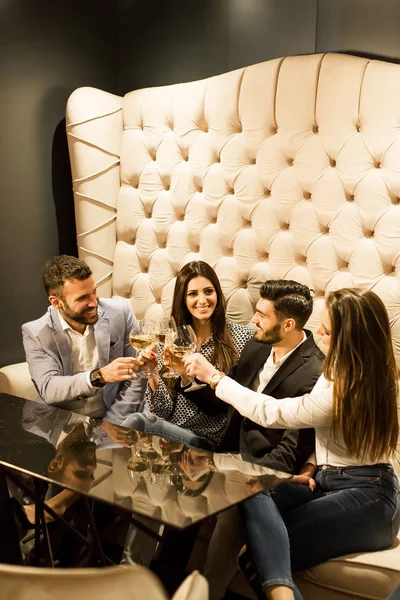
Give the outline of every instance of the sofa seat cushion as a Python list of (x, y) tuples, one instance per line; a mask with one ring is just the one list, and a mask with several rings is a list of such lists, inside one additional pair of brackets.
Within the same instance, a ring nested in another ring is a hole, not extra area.
[(0, 370), (0, 393), (3, 393), (15, 396), (28, 400), (34, 400), (39, 396), (32, 382), (29, 371), (28, 364), (24, 362), (3, 366)]
[(400, 583), (400, 536), (390, 548), (383, 551), (359, 554), (352, 554), (334, 559), (305, 571), (296, 574), (296, 580), (304, 579), (318, 586), (335, 590), (371, 600), (384, 600)]

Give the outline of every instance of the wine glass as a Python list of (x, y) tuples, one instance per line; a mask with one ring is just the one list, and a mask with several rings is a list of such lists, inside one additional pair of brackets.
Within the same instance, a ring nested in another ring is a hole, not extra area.
[(160, 345), (165, 345), (168, 338), (175, 335), (177, 328), (176, 323), (174, 317), (166, 317), (157, 321), (155, 333), (155, 338)]
[(134, 455), (128, 460), (127, 467), (128, 475), (131, 481), (136, 487), (140, 481), (144, 479), (145, 476), (149, 469), (149, 459), (145, 456), (140, 456)]
[[(177, 326), (177, 331), (172, 344), (169, 348), (172, 355), (180, 360), (185, 356), (195, 353), (197, 350), (197, 337), (191, 325), (183, 325), (178, 327)], [(193, 377), (188, 377), (191, 384), (190, 389), (191, 391), (205, 387), (205, 384), (197, 384)], [(184, 369), (182, 364), (182, 370), (175, 375), (181, 375)]]
[[(177, 329), (175, 320), (172, 316), (161, 319), (157, 322), (155, 337), (158, 343), (167, 347), (171, 346), (172, 341), (176, 334)], [(164, 366), (166, 370), (162, 374), (162, 378), (172, 378), (178, 376), (170, 370), (165, 364)]]
[[(135, 322), (131, 331), (129, 339), (131, 346), (140, 351), (146, 350), (151, 348), (155, 342), (156, 323), (152, 320), (148, 319), (140, 319)], [(136, 373), (136, 376), (148, 378), (152, 377), (153, 371), (151, 367), (147, 366)]]

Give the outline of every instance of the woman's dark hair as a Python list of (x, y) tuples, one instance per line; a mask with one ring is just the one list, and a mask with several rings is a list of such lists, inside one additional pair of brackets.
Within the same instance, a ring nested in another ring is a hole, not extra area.
[(343, 289), (329, 293), (326, 300), (331, 322), (331, 341), (324, 367), (325, 378), (333, 383), (334, 412), (332, 426), (332, 432), (335, 438), (341, 433), (345, 444), (351, 455), (362, 458), (368, 456), (374, 461), (393, 454), (396, 448), (399, 432), (397, 408), (398, 385), (396, 364), (393, 349), (389, 318), (383, 302), (374, 292), (351, 289)]
[(203, 261), (192, 261), (184, 266), (178, 273), (175, 285), (171, 314), (175, 319), (177, 326), (192, 323), (193, 318), (187, 307), (186, 300), (187, 287), (190, 281), (196, 277), (202, 276), (210, 281), (216, 291), (217, 297), (217, 303), (214, 311), (211, 317), (211, 323), (214, 345), (214, 351), (211, 362), (221, 370), (228, 374), (236, 363), (238, 358), (228, 326), (226, 322), (225, 312), (226, 306), (225, 301), (218, 277), (212, 267)]
[(312, 292), (307, 286), (292, 280), (286, 280), (281, 279), (277, 280), (268, 280), (261, 286), (260, 293), (261, 298), (268, 300), (272, 303), (278, 319), (293, 318), (296, 322), (296, 328), (301, 331), (312, 313), (313, 307), (313, 301)]

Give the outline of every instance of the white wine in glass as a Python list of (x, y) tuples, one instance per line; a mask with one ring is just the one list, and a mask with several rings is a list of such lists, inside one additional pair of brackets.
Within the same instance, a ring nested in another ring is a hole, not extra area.
[[(197, 337), (193, 329), (190, 325), (183, 325), (178, 327), (172, 343), (169, 347), (171, 353), (175, 358), (181, 359), (185, 356), (195, 353), (197, 348)], [(174, 372), (174, 376), (180, 376), (184, 370), (183, 365), (180, 372)], [(193, 378), (190, 378), (193, 384)]]
[[(171, 345), (173, 340), (176, 335), (177, 328), (176, 323), (174, 317), (166, 317), (158, 321), (156, 330), (155, 337), (159, 344), (169, 348)], [(164, 365), (165, 369), (162, 374), (162, 378), (173, 378), (178, 375), (172, 371), (166, 366)]]
[[(156, 323), (152, 320), (146, 319), (142, 319), (135, 322), (129, 336), (129, 340), (132, 347), (139, 351), (142, 351), (152, 347), (155, 342), (155, 337)], [(141, 377), (150, 378), (152, 375), (152, 370), (146, 367), (136, 373), (137, 376)]]
[(170, 337), (176, 334), (176, 325), (174, 317), (166, 317), (156, 322), (155, 335), (156, 340), (159, 344), (164, 345), (168, 342)]

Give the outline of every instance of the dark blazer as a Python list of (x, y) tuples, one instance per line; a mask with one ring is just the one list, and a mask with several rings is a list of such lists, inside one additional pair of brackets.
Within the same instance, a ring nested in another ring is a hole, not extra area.
[[(276, 469), (291, 473), (297, 473), (315, 449), (315, 435), (313, 429), (289, 430), (269, 429), (255, 423), (234, 411), (229, 423), (226, 434), (217, 450), (240, 451), (244, 459)], [(272, 377), (263, 392), (278, 399), (301, 396), (311, 391), (319, 377), (322, 369), (322, 363), (325, 357), (321, 350), (316, 346), (312, 333), (305, 330), (307, 338), (289, 357)], [(252, 388), (254, 381), (272, 351), (272, 345), (250, 340), (243, 349), (233, 377), (241, 385)]]

